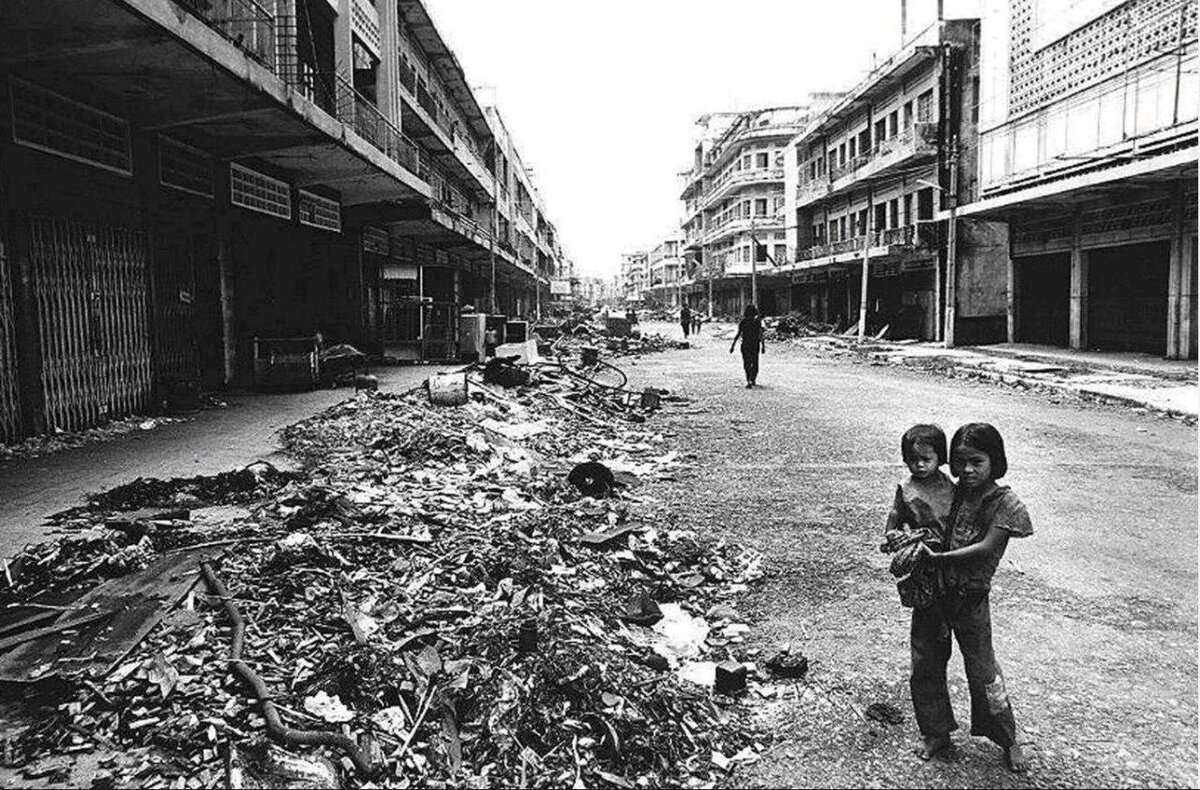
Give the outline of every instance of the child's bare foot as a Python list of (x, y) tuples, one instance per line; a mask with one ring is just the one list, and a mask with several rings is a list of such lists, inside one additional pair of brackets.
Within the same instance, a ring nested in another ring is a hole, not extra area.
[(1028, 759), (1020, 745), (1014, 743), (1005, 750), (1005, 757), (1009, 770), (1015, 773), (1025, 773), (1029, 768), (1029, 763)]
[(927, 761), (931, 759), (937, 753), (949, 747), (950, 743), (950, 737), (947, 733), (940, 735), (934, 735), (924, 736), (914, 749), (914, 753), (922, 760)]

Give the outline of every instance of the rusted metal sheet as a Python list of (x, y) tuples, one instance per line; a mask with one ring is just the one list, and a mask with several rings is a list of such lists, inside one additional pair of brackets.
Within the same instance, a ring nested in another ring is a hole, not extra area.
[(200, 579), (199, 563), (223, 554), (230, 547), (210, 545), (177, 551), (161, 556), (142, 571), (102, 583), (82, 596), (37, 638), (22, 641), (0, 655), (0, 681), (29, 682), (55, 676), (68, 679), (98, 677), (112, 670), (187, 593)]
[(41, 344), (45, 420), (51, 429), (78, 430), (146, 409), (151, 391), (151, 359), (148, 304), (147, 252), (143, 234), (130, 229), (55, 218), (34, 217), (30, 219), (30, 254)]

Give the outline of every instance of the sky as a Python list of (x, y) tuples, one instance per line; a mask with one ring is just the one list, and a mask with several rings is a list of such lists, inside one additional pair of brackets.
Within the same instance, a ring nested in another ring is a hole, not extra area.
[[(880, 62), (900, 46), (900, 0), (604, 0), (424, 0), (437, 26), (481, 97), (493, 96), (566, 250), (580, 275), (615, 276), (622, 253), (651, 247), (678, 230), (682, 213), (680, 172), (689, 168), (702, 113), (804, 104), (809, 92), (845, 90), (860, 80), (871, 66), (873, 52)], [(936, 19), (936, 0), (908, 0), (909, 34), (914, 34)], [(967, 0), (946, 0), (947, 17), (970, 9)]]

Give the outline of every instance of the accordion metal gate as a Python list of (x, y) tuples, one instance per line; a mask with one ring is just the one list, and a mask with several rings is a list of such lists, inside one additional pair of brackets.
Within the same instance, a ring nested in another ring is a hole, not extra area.
[(78, 430), (146, 409), (152, 392), (149, 298), (146, 240), (142, 233), (125, 228), (58, 218), (33, 217), (29, 218), (31, 263), (41, 352), (43, 411), (48, 429)]
[(0, 229), (0, 443), (10, 443), (20, 438), (22, 430), (15, 342), (15, 327), (13, 317), (13, 290), (6, 244)]

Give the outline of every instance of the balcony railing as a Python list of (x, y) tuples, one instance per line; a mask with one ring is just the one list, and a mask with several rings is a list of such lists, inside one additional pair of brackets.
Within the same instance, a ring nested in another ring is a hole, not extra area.
[[(872, 148), (830, 168), (829, 182), (832, 184), (853, 174), (863, 177), (867, 177), (901, 160), (920, 154), (936, 153), (937, 137), (937, 124), (921, 122), (906, 128), (903, 132), (885, 140), (880, 141)], [(869, 171), (860, 174), (860, 169)]]
[[(887, 229), (870, 234), (871, 247), (885, 247), (889, 248), (934, 249), (938, 243), (937, 228), (931, 223), (923, 222), (919, 224)], [(799, 249), (796, 254), (796, 261), (812, 260), (862, 250), (868, 237), (861, 234), (850, 238), (811, 246)]]
[[(354, 88), (352, 84), (340, 75), (334, 74), (332, 79), (335, 92), (333, 111), (338, 120), (352, 127), (357, 134), (394, 161), (414, 173), (421, 174), (421, 149), (406, 136), (366, 97)], [(318, 101), (323, 107), (325, 102)]]
[(175, 0), (182, 6), (201, 19), (253, 58), (274, 71), (277, 66), (276, 24), (274, 15), (256, 0)]
[(704, 192), (704, 204), (709, 203), (721, 192), (727, 187), (737, 186), (738, 184), (769, 180), (784, 180), (784, 168), (771, 167), (773, 168), (755, 168), (738, 170), (728, 169), (719, 177), (711, 182)]

